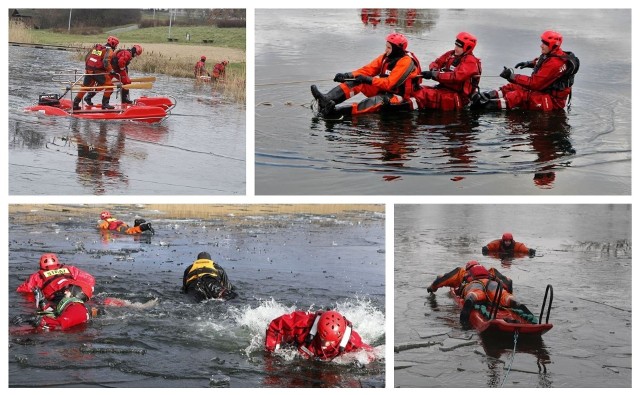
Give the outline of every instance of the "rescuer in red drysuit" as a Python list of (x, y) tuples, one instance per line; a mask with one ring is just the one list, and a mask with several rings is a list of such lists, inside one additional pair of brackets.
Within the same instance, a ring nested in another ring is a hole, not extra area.
[(563, 109), (570, 98), (575, 75), (579, 68), (579, 59), (572, 53), (561, 49), (563, 38), (560, 33), (549, 30), (541, 34), (541, 55), (534, 60), (521, 62), (515, 65), (515, 68), (534, 68), (531, 76), (516, 74), (514, 69), (505, 67), (501, 73), (501, 77), (507, 79), (510, 83), (495, 90), (479, 93), (473, 97), (471, 108), (477, 108), (510, 110), (516, 108), (545, 111)]
[(337, 311), (319, 311), (315, 313), (300, 311), (296, 311), (279, 317), (271, 321), (266, 331), (265, 348), (267, 352), (273, 352), (282, 347), (291, 346), (296, 347), (301, 355), (306, 358), (316, 358), (322, 360), (331, 360), (342, 354), (357, 351), (363, 349), (369, 351), (374, 350), (371, 346), (363, 342), (358, 333), (352, 329), (352, 324)]

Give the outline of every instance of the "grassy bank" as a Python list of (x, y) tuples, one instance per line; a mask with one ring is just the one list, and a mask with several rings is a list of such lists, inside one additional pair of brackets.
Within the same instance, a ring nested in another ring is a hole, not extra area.
[(251, 204), (243, 205), (177, 204), (120, 205), (48, 205), (19, 204), (17, 205), (9, 205), (9, 214), (27, 214), (25, 219), (29, 221), (53, 221), (71, 218), (94, 218), (98, 221), (99, 213), (103, 210), (109, 210), (114, 216), (119, 217), (126, 221), (133, 218), (128, 218), (132, 213), (146, 216), (148, 220), (159, 219), (172, 219), (195, 218), (209, 219), (214, 218), (241, 219), (247, 216), (259, 216), (285, 214), (305, 214), (347, 216), (351, 213), (359, 211), (374, 212), (384, 212), (384, 205), (358, 204), (341, 205), (337, 204)]
[[(193, 78), (193, 67), (202, 55), (207, 56), (207, 69), (210, 73), (214, 64), (223, 60), (229, 60), (225, 80), (211, 84), (211, 89), (220, 92), (232, 101), (242, 104), (246, 104), (246, 28), (231, 28), (201, 27), (172, 27), (172, 37), (178, 38), (178, 42), (167, 43), (167, 27), (154, 27), (116, 33), (120, 41), (120, 48), (129, 48), (136, 43), (144, 47), (143, 55), (133, 60), (128, 68), (135, 78), (135, 71), (153, 74), (163, 74), (176, 77)], [(14, 42), (63, 46), (75, 49), (79, 70), (83, 67), (82, 63), (87, 50), (96, 43), (104, 43), (108, 34), (92, 35), (78, 35), (59, 33), (43, 30), (26, 29), (23, 24), (9, 23), (9, 41)], [(188, 32), (191, 39), (188, 43), (183, 39)], [(213, 44), (201, 43), (205, 40), (213, 40)]]

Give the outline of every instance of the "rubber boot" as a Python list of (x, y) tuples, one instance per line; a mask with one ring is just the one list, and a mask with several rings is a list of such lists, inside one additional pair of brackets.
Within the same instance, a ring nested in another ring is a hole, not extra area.
[(493, 100), (498, 99), (498, 93), (495, 89), (491, 91), (477, 92), (471, 96), (470, 101), (469, 107), (473, 109), (485, 108), (490, 101)]
[[(341, 118), (344, 116), (349, 116), (353, 114), (353, 105), (345, 105), (337, 107), (335, 105), (331, 105), (325, 109), (327, 114), (323, 114), (324, 117), (331, 118)], [(333, 103), (333, 101), (330, 102)]]
[(103, 97), (102, 102), (102, 109), (114, 109), (115, 107), (110, 105), (109, 102), (109, 97)]
[(129, 90), (127, 89), (123, 89), (122, 92), (121, 96), (121, 100), (122, 104), (133, 104), (133, 101), (130, 100), (129, 95)]
[(85, 96), (84, 101), (88, 106), (92, 106), (94, 105), (92, 101), (92, 98), (97, 94), (94, 92), (90, 92)]
[(466, 299), (464, 303), (462, 310), (460, 314), (460, 322), (464, 329), (469, 328), (470, 325), (469, 322), (470, 315), (473, 309), (474, 302), (470, 299)]
[(81, 110), (80, 104), (81, 100), (81, 98), (76, 96), (74, 99), (73, 104), (73, 109), (74, 111)]
[(318, 101), (319, 109), (319, 113), (325, 117), (335, 110), (335, 105), (341, 103), (347, 99), (344, 92), (340, 86), (333, 87), (327, 94), (322, 94), (318, 89), (316, 85), (312, 85), (311, 90), (313, 97)]
[(146, 222), (140, 225), (140, 230), (143, 231), (150, 231), (151, 234), (155, 234), (155, 232), (150, 223), (146, 223)]

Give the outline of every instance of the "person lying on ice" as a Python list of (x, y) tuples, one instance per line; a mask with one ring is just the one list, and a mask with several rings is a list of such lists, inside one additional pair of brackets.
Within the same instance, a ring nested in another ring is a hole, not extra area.
[[(368, 64), (355, 71), (335, 74), (334, 81), (340, 84), (325, 94), (321, 93), (315, 84), (311, 86), (312, 95), (317, 100), (319, 114), (325, 117), (338, 117), (342, 115), (371, 113), (380, 111), (384, 108), (402, 105), (406, 101), (410, 99), (414, 90), (418, 88), (421, 70), (419, 61), (415, 55), (407, 50), (408, 40), (402, 33), (391, 33), (386, 38), (386, 51)], [(368, 97), (359, 103), (339, 107), (335, 106), (360, 93)]]
[(468, 327), (470, 314), (476, 304), (488, 304), (495, 299), (499, 283), (504, 287), (499, 301), (499, 306), (518, 309), (533, 317), (533, 315), (524, 304), (517, 302), (513, 295), (512, 280), (502, 274), (495, 268), (487, 269), (474, 260), (470, 260), (464, 268), (458, 267), (448, 273), (437, 277), (427, 289), (428, 293), (435, 293), (439, 288), (447, 286), (455, 289), (456, 294), (463, 298), (464, 302), (462, 310), (460, 314), (460, 322), (464, 327)]
[[(265, 350), (270, 353), (280, 348), (290, 346), (295, 347), (304, 358), (314, 358), (322, 360), (331, 360), (342, 354), (361, 350), (372, 351), (373, 347), (363, 342), (359, 334), (352, 328), (352, 324), (346, 318), (336, 311), (329, 310), (312, 313), (301, 311), (296, 311), (276, 318), (270, 322), (266, 331), (265, 344)], [(369, 357), (372, 361), (375, 358), (372, 353)]]
[(156, 234), (150, 223), (143, 219), (136, 219), (132, 228), (124, 222), (113, 217), (109, 211), (102, 211), (100, 215), (100, 220), (98, 223), (97, 227), (102, 230), (108, 230), (128, 234), (139, 234), (148, 230), (151, 234)]
[(482, 254), (485, 255), (492, 253), (498, 254), (504, 256), (513, 256), (519, 254), (526, 254), (531, 257), (535, 257), (536, 249), (526, 247), (523, 243), (514, 241), (512, 234), (507, 232), (503, 234), (501, 239), (497, 239), (490, 242), (486, 245), (482, 247)]
[(183, 275), (183, 281), (182, 292), (194, 295), (199, 302), (205, 299), (222, 299), (227, 300), (235, 298), (237, 295), (232, 284), (231, 284), (225, 271), (221, 266), (214, 262), (208, 252), (202, 252), (197, 255), (197, 260), (186, 268)]

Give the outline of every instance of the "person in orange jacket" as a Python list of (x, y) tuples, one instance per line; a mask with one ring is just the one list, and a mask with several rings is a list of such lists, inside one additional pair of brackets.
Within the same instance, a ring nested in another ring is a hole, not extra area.
[(460, 32), (456, 37), (454, 49), (443, 54), (431, 63), (428, 71), (422, 71), (421, 76), (426, 79), (431, 79), (439, 83), (435, 86), (422, 86), (413, 94), (420, 109), (434, 109), (444, 111), (459, 110), (468, 104), (471, 96), (477, 92), (482, 70), (480, 60), (472, 53), (477, 43), (477, 38), (469, 32)]
[(21, 325), (26, 324), (38, 330), (64, 330), (88, 322), (91, 317), (97, 314), (97, 310), (88, 307), (85, 303), (93, 296), (95, 280), (92, 275), (73, 266), (62, 264), (54, 253), (47, 253), (40, 256), (39, 270), (31, 275), (26, 281), (19, 286), (16, 291), (34, 298), (38, 314), (26, 314), (15, 316), (11, 321), (13, 325)]
[(352, 328), (352, 324), (341, 314), (336, 311), (329, 310), (312, 313), (301, 311), (296, 311), (279, 317), (271, 321), (266, 331), (265, 344), (265, 350), (270, 353), (282, 347), (291, 346), (295, 347), (304, 358), (314, 358), (322, 360), (331, 360), (342, 354), (357, 351), (363, 349), (369, 351), (374, 350), (371, 346), (363, 342), (359, 334)]
[(513, 295), (512, 280), (502, 274), (495, 268), (487, 269), (474, 260), (466, 262), (465, 267), (458, 267), (448, 273), (437, 277), (427, 289), (428, 293), (435, 293), (439, 288), (447, 286), (455, 289), (456, 294), (464, 299), (463, 309), (460, 314), (460, 321), (465, 327), (469, 322), (469, 317), (473, 309), (475, 304), (488, 303), (494, 300), (499, 286), (502, 285), (503, 290), (500, 297), (499, 306), (510, 308), (517, 308), (533, 316), (526, 306), (518, 302)]
[(494, 240), (482, 247), (482, 251), (483, 255), (487, 255), (491, 253), (510, 256), (522, 254), (527, 255), (527, 254), (531, 257), (535, 257), (536, 249), (526, 247), (523, 243), (514, 241), (512, 234), (507, 232), (503, 234), (501, 239)]
[(134, 225), (132, 228), (124, 222), (113, 217), (110, 212), (105, 210), (100, 213), (100, 220), (97, 226), (99, 230), (107, 230), (127, 234), (139, 234), (148, 231), (152, 234), (156, 234), (150, 223), (146, 222), (146, 220), (138, 218), (134, 221)]
[[(334, 81), (341, 84), (322, 95), (316, 85), (311, 85), (311, 93), (318, 103), (319, 114), (326, 117), (345, 115), (353, 115), (376, 112), (396, 106), (401, 109), (404, 103), (411, 98), (415, 89), (419, 88), (419, 80), (421, 69), (419, 61), (415, 55), (407, 50), (408, 40), (402, 33), (391, 33), (386, 38), (386, 51), (368, 64), (355, 71), (335, 74)], [(364, 94), (367, 98), (358, 103), (346, 106), (336, 107), (336, 105), (360, 93)]]
[(561, 34), (555, 31), (548, 30), (541, 34), (541, 54), (537, 59), (520, 62), (514, 68), (534, 68), (531, 76), (515, 73), (514, 69), (505, 67), (499, 76), (505, 78), (509, 83), (495, 90), (478, 93), (473, 97), (471, 107), (480, 108), (506, 110), (517, 108), (544, 111), (563, 109), (571, 96), (574, 76), (579, 70), (579, 59), (572, 53), (561, 49), (563, 38)]
[[(106, 45), (96, 44), (85, 57), (85, 76), (83, 80), (82, 87), (100, 86), (107, 86), (98, 90), (104, 90), (102, 105), (102, 109), (115, 109), (109, 103), (110, 97), (114, 89), (110, 89), (113, 85), (109, 76), (112, 70), (111, 60), (119, 43), (118, 37), (110, 36), (107, 39)], [(73, 103), (73, 110), (81, 110), (80, 104), (87, 91), (82, 90), (75, 97)], [(93, 106), (91, 99), (92, 96), (86, 96), (85, 101), (89, 106)]]

